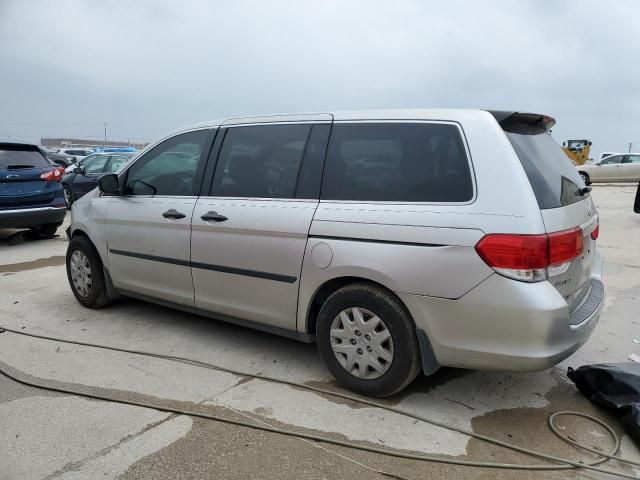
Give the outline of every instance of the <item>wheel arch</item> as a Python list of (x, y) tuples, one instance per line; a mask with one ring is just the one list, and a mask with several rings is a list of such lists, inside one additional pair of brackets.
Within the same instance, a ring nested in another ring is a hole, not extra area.
[(587, 185), (591, 184), (590, 176), (587, 172), (583, 170), (579, 170), (578, 173), (585, 176), (587, 180), (585, 183)]
[(400, 297), (392, 290), (379, 282), (367, 278), (356, 276), (338, 276), (330, 279), (321, 284), (316, 290), (308, 306), (306, 314), (306, 325), (305, 332), (309, 334), (315, 334), (316, 323), (318, 314), (325, 301), (336, 291), (348, 285), (356, 283), (366, 283), (377, 287), (385, 291), (396, 298), (399, 303), (403, 307), (413, 324), (414, 328), (416, 328), (415, 322), (409, 310)]

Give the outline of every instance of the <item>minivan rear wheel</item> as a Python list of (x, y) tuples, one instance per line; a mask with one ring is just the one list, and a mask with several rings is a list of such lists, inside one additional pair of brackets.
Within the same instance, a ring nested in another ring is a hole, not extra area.
[(316, 325), (316, 337), (320, 354), (327, 367), (341, 385), (349, 389), (369, 396), (380, 397), (390, 396), (406, 387), (420, 371), (420, 360), (419, 347), (413, 322), (400, 301), (391, 293), (374, 285), (363, 283), (355, 283), (339, 289), (328, 298), (320, 309)]
[(112, 299), (109, 297), (106, 286), (102, 263), (99, 255), (89, 240), (82, 235), (72, 238), (67, 249), (66, 260), (66, 267), (68, 279), (71, 289), (75, 297), (83, 306), (96, 309), (101, 308), (111, 303)]

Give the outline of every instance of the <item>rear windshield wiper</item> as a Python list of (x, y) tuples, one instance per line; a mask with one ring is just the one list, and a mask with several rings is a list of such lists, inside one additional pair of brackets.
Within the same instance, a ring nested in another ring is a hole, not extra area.
[(21, 164), (8, 164), (6, 168), (7, 170), (26, 169), (31, 168), (35, 168), (35, 165)]

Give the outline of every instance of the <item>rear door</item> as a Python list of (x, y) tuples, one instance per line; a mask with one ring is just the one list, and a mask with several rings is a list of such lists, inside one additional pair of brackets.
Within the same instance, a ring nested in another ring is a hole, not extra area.
[(111, 197), (107, 210), (106, 221), (109, 272), (116, 288), (188, 306), (194, 306), (194, 294), (190, 263), (190, 252), (191, 218), (200, 187), (206, 161), (215, 131), (210, 129), (202, 129), (176, 135), (158, 144), (136, 160), (119, 178), (124, 186), (124, 195)]
[(61, 190), (58, 182), (47, 180), (53, 169), (51, 162), (40, 152), (36, 146), (17, 144), (0, 144), (0, 208), (10, 208), (31, 207), (50, 204)]
[(624, 155), (622, 163), (620, 181), (629, 182), (636, 182), (640, 181), (640, 154), (631, 154), (627, 155)]
[(526, 172), (538, 202), (547, 233), (553, 233), (578, 228), (582, 229), (583, 253), (568, 264), (557, 268), (549, 267), (549, 280), (563, 296), (569, 305), (570, 311), (574, 310), (589, 290), (591, 273), (596, 253), (596, 242), (590, 235), (598, 226), (598, 215), (593, 202), (588, 192), (581, 191), (582, 182), (578, 172), (552, 137), (544, 130), (529, 129), (528, 133), (517, 133), (508, 131), (523, 132), (515, 125), (504, 127), (508, 137)]
[(298, 292), (302, 263), (311, 221), (318, 205), (321, 171), (330, 124), (298, 123), (224, 127), (219, 135), (224, 135), (210, 193), (199, 198), (194, 212), (192, 226), (192, 271), (197, 307), (228, 316), (252, 321), (284, 329), (295, 330)]

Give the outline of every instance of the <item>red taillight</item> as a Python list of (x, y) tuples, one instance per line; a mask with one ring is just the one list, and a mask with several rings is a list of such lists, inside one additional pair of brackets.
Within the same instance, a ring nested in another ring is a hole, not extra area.
[(591, 233), (590, 235), (592, 240), (597, 240), (597, 239), (599, 235), (599, 224), (597, 224), (595, 228)]
[(476, 246), (476, 250), (482, 259), (491, 267), (495, 268), (518, 269), (531, 269), (544, 268), (548, 266), (548, 239), (546, 235), (526, 235), (494, 234), (492, 235), (487, 235), (480, 240)]
[(51, 171), (47, 172), (41, 174), (40, 179), (47, 181), (60, 181), (62, 177), (61, 169), (55, 168)]
[(500, 273), (511, 278), (527, 281), (538, 281), (546, 279), (548, 267), (565, 263), (571, 261), (582, 253), (583, 245), (582, 230), (578, 228), (549, 234), (529, 235), (505, 234), (492, 234), (484, 236), (478, 243), (475, 248), (481, 258), (491, 267)]
[(565, 263), (575, 258), (581, 254), (583, 250), (583, 237), (581, 228), (579, 228), (548, 234), (549, 240), (549, 265), (555, 265)]

